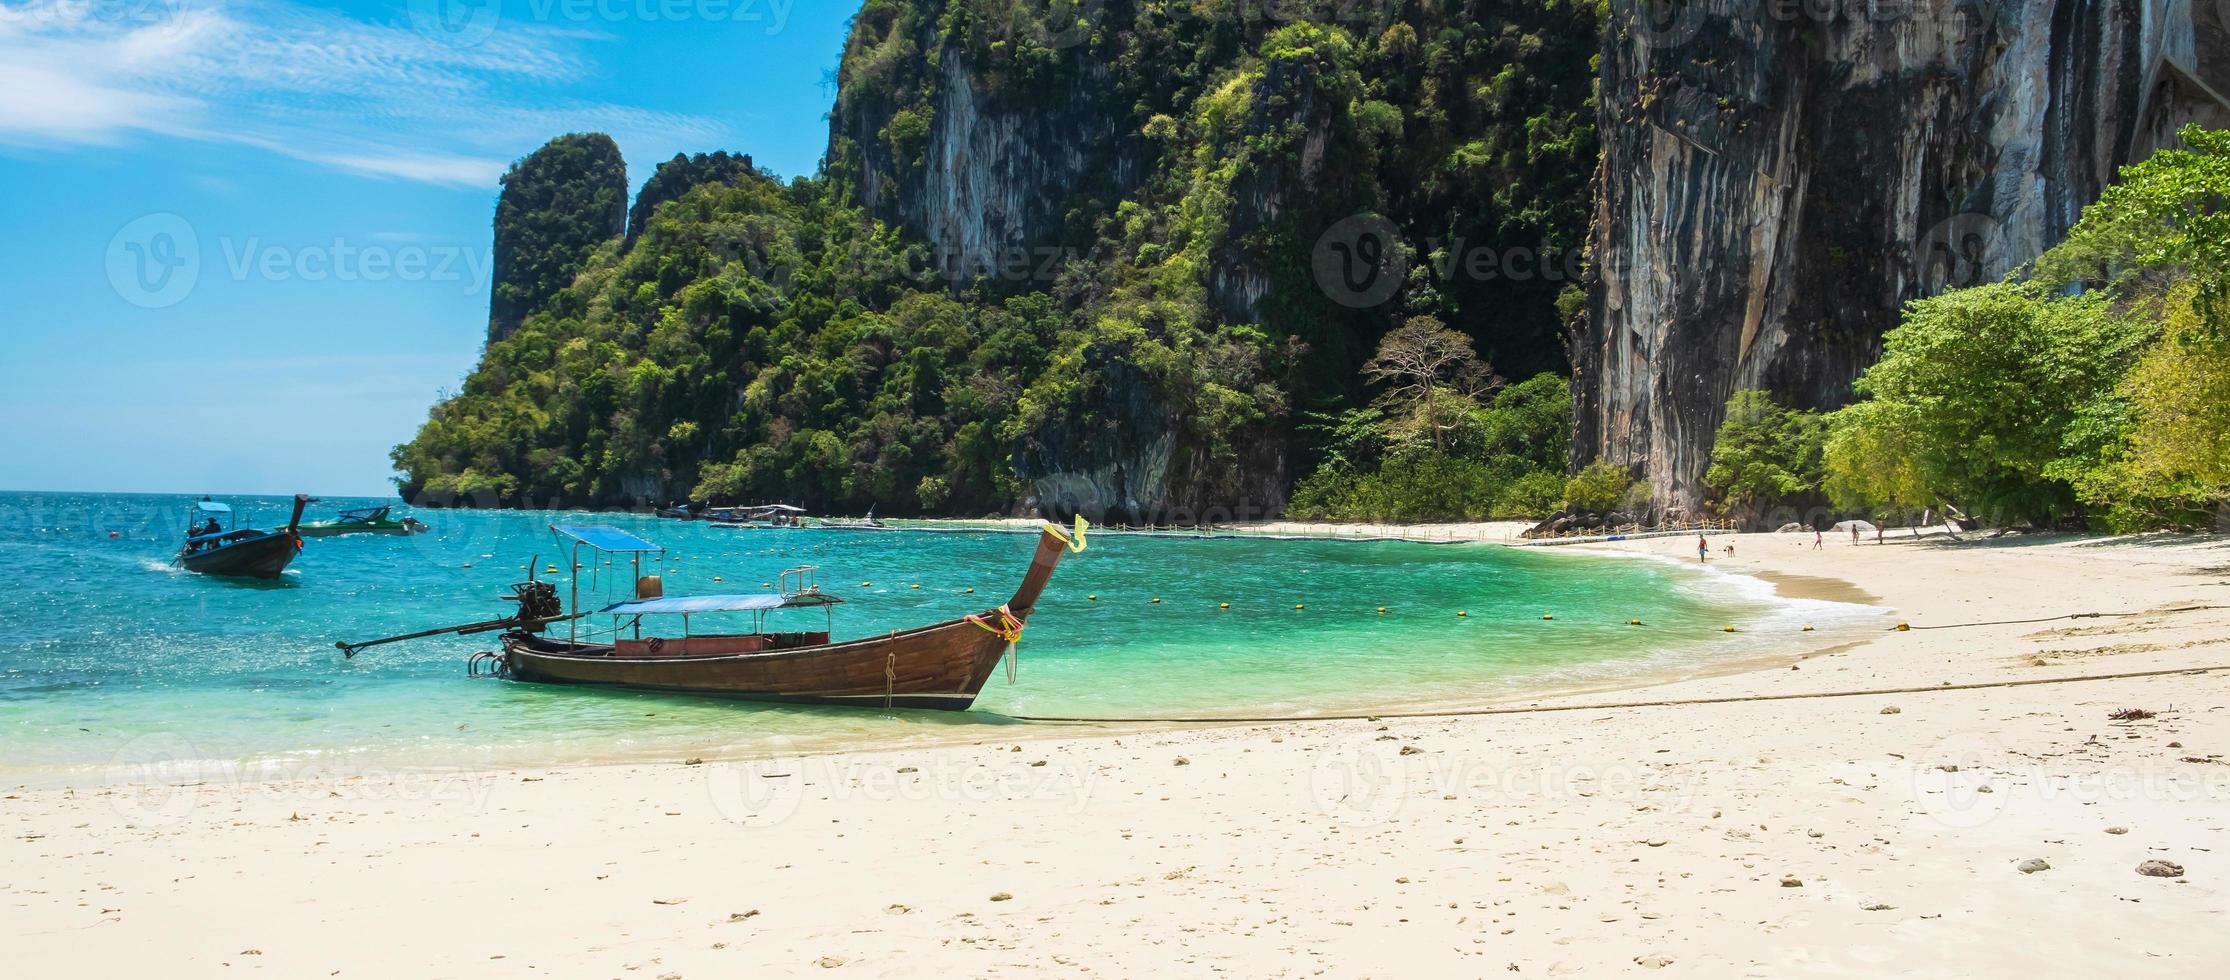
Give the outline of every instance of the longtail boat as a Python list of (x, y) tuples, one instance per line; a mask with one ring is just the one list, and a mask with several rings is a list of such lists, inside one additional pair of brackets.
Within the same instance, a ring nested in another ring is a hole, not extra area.
[(214, 576), (277, 579), (304, 547), (298, 529), (309, 497), (297, 494), (288, 525), (276, 531), (237, 528), (235, 514), (230, 506), (204, 498), (193, 505), (187, 537), (175, 561), (189, 572)]
[(391, 517), (391, 506), (372, 507), (344, 510), (333, 520), (301, 523), (296, 531), (303, 537), (326, 537), (361, 534), (406, 535), (423, 533), (429, 529), (427, 525), (409, 516), (398, 520)]
[[(1014, 646), (1064, 554), (1084, 550), (1086, 524), (1079, 518), (1073, 534), (1047, 523), (1039, 534), (1031, 563), (1013, 597), (1001, 607), (930, 625), (834, 643), (829, 630), (773, 631), (766, 628), (768, 614), (783, 610), (822, 609), (833, 626), (833, 608), (843, 600), (820, 590), (812, 565), (786, 570), (776, 591), (745, 595), (665, 596), (660, 578), (641, 574), (642, 559), (664, 549), (622, 530), (597, 526), (552, 526), (552, 531), (569, 544), (578, 570), (583, 547), (600, 556), (626, 556), (634, 568), (635, 598), (583, 612), (576, 573), (571, 603), (561, 603), (554, 584), (529, 578), (507, 598), (520, 604), (515, 617), (339, 646), (350, 657), (369, 646), (446, 633), (470, 634), (502, 631), (499, 651), (474, 655), (473, 669), (488, 663), (499, 676), (518, 681), (718, 695), (778, 702), (966, 710), (1006, 657), (1011, 680)], [(751, 614), (756, 623), (749, 633), (692, 633), (692, 616)], [(610, 629), (584, 637), (582, 623), (610, 617)], [(679, 630), (646, 630), (645, 617), (662, 624), (678, 621)], [(567, 626), (563, 638), (550, 631), (560, 622)]]

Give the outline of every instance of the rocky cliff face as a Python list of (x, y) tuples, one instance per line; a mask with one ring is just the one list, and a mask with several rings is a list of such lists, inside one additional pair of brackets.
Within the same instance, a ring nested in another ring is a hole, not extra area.
[(1112, 85), (1109, 66), (1086, 47), (1062, 52), (1074, 65), (1055, 88), (1019, 91), (974, 64), (967, 46), (940, 39), (935, 20), (924, 18), (919, 27), (904, 19), (879, 28), (868, 21), (857, 24), (846, 68), (851, 69), (877, 45), (896, 44), (934, 59), (898, 73), (910, 82), (919, 71), (919, 88), (901, 84), (902, 99), (868, 83), (841, 100), (832, 118), (832, 161), (850, 156), (860, 200), (884, 222), (907, 228), (927, 241), (934, 271), (956, 282), (997, 273), (1002, 269), (1039, 268), (1044, 256), (1031, 253), (1080, 236), (1063, 234), (1071, 211), (1097, 212), (1134, 191), (1144, 176), (1144, 148), (1125, 113), (1105, 103)]
[(1914, 0), (1905, 6), (1848, 2), (1780, 5), (1704, 0), (1674, 6), (1614, 0), (1601, 62), (1601, 154), (1587, 311), (1571, 342), (1578, 410), (1575, 462), (1609, 458), (1645, 475), (1667, 512), (1694, 510), (1702, 501), (1701, 480), (1726, 400), (1738, 388), (1764, 388), (1794, 407), (1825, 408), (1843, 403), (1906, 300), (2000, 276), (2058, 241), (2120, 165), (2147, 154), (2183, 121), (2223, 121), (2222, 4), (2168, 0)]

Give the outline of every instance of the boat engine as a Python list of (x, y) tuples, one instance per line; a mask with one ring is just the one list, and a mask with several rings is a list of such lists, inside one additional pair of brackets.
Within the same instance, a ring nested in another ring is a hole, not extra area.
[(548, 622), (561, 617), (564, 611), (562, 601), (553, 582), (530, 581), (514, 585), (514, 594), (503, 597), (508, 601), (517, 603), (516, 623), (520, 628), (530, 632), (540, 632)]

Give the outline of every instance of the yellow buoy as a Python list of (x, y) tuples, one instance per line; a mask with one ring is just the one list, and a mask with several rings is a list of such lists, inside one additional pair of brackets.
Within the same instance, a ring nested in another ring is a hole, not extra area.
[(1159, 604), (1163, 601), (1157, 597), (1150, 600), (1151, 604)]
[(716, 583), (720, 583), (724, 579), (720, 576), (714, 576), (712, 580)]
[(911, 585), (911, 589), (917, 590), (921, 588), (920, 583), (914, 583)]
[(1644, 625), (1642, 620), (1636, 619), (1631, 619), (1628, 625), (1637, 626)]
[(1384, 615), (1387, 611), (1387, 607), (1377, 607), (1377, 614)]
[(1906, 623), (1900, 622), (1895, 628), (1895, 630), (1900, 632), (1909, 631), (1911, 627)]
[(1543, 614), (1541, 618), (1545, 621), (1553, 620), (1554, 616), (1551, 614)]
[(772, 586), (771, 582), (762, 582), (762, 588), (771, 588)]
[(1220, 603), (1220, 608), (1227, 610), (1230, 608), (1230, 603), (1226, 602)]
[(462, 567), (466, 569), (470, 569), (474, 567), (472, 563), (468, 562), (464, 563)]
[(973, 594), (976, 590), (972, 587), (965, 589), (965, 594)]
[(1088, 595), (1088, 600), (1093, 601), (1098, 601), (1099, 597), (1097, 594)]
[(870, 582), (864, 581), (861, 583), (861, 587), (864, 588), (871, 587), (872, 583)]
[(1814, 631), (1814, 626), (1807, 624), (1802, 627), (1802, 631), (1806, 632), (1810, 632)]
[(1300, 603), (1296, 603), (1294, 607), (1297, 611), (1305, 608), (1305, 604)]
[(1458, 617), (1467, 617), (1467, 611), (1459, 610), (1457, 614)]
[(1724, 632), (1733, 633), (1738, 632), (1737, 627), (1731, 624), (1724, 627)]

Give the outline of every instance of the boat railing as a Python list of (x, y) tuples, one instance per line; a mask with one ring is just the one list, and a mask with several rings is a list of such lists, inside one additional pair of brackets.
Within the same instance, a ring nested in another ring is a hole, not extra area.
[(812, 565), (803, 565), (784, 570), (779, 579), (782, 595), (794, 596), (820, 592), (817, 580), (818, 566)]

